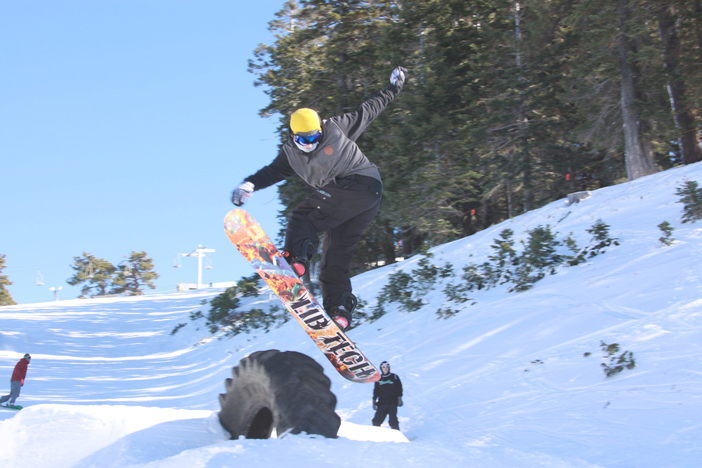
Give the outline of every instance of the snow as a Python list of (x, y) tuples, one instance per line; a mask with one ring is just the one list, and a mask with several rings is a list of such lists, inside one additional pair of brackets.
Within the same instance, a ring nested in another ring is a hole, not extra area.
[[(435, 266), (451, 262), (458, 273), (463, 265), (485, 261), (491, 245), (505, 227), (514, 230), (516, 240), (525, 238), (528, 230), (547, 224), (561, 238), (571, 234), (583, 247), (591, 236), (585, 231), (601, 218), (621, 244), (579, 266), (561, 268), (526, 292), (510, 293), (505, 286), (469, 294), (474, 301), (451, 307), (461, 312), (449, 319), (437, 319), (435, 310), (449, 305), (442, 292), (446, 279), (425, 295), (426, 306), (411, 314), (390, 305), (386, 316), (352, 330), (349, 334), (374, 362), (388, 360), (405, 385), (404, 405), (399, 411), (401, 432), (370, 426), (372, 385), (351, 383), (339, 377), (293, 320), (271, 331), (225, 339), (210, 337), (202, 323), (189, 322), (188, 317), (220, 290), (138, 297), (77, 300), (0, 307), (0, 375), (9, 376), (16, 361), (27, 351), (34, 357), (18, 403), (26, 406), (19, 412), (0, 409), (0, 466), (11, 468), (309, 466), (423, 467), (435, 465), (487, 467), (698, 467), (702, 454), (702, 222), (681, 224), (682, 208), (674, 191), (686, 180), (702, 181), (702, 164), (694, 164), (592, 192), (592, 197), (572, 205), (562, 199), (466, 238), (431, 249)], [(318, 360), (331, 380), (342, 422), (337, 440), (303, 434), (265, 440), (232, 440), (217, 422), (218, 398), (232, 366), (249, 353), (265, 349), (298, 350)], [(355, 277), (354, 288), (370, 308), (392, 272), (416, 269), (420, 255)], [(601, 342), (618, 344), (635, 356), (636, 367), (609, 378), (603, 374)], [(672, 246), (663, 246), (657, 225), (666, 220), (674, 226)], [(275, 299), (266, 294), (246, 301), (248, 305), (275, 304)], [(183, 321), (189, 324), (172, 336), (170, 330)]]

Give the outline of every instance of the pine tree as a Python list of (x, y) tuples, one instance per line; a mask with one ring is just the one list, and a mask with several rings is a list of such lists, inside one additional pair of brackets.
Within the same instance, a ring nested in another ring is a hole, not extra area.
[(68, 284), (73, 286), (82, 284), (81, 297), (106, 295), (112, 285), (112, 277), (116, 271), (116, 267), (105, 259), (98, 258), (87, 252), (83, 252), (83, 257), (74, 257), (74, 263), (72, 267), (75, 272), (73, 276), (67, 280)]
[(513, 238), (514, 232), (510, 229), (505, 229), (500, 232), (500, 238), (495, 240), (491, 246), (494, 253), (487, 258), (494, 264), (495, 277), (493, 282), (496, 284), (503, 284), (511, 281), (514, 274), (514, 268), (518, 265), (519, 261), (518, 256), (514, 247), (514, 242)]
[(237, 282), (236, 286), (239, 292), (245, 297), (255, 297), (259, 295), (260, 285), (260, 281), (261, 279), (257, 272), (247, 277), (243, 277)]
[(238, 286), (233, 286), (228, 288), (222, 293), (215, 297), (210, 302), (210, 309), (206, 317), (207, 321), (206, 324), (211, 334), (215, 333), (223, 328), (232, 328), (235, 324), (237, 320), (237, 314), (241, 314), (236, 309), (240, 306), (239, 291)]
[(562, 263), (563, 258), (558, 252), (558, 247), (561, 243), (556, 237), (549, 226), (538, 226), (528, 232), (529, 236), (524, 245), (524, 249), (519, 258), (519, 265), (516, 270), (516, 275), (514, 281), (515, 286), (510, 290), (515, 291), (523, 291), (531, 288), (533, 284), (544, 277), (548, 274), (554, 274), (557, 266)]
[(0, 306), (7, 305), (12, 305), (16, 304), (7, 288), (9, 286), (13, 284), (9, 279), (8, 276), (3, 274), (3, 271), (6, 266), (6, 257), (4, 254), (0, 254)]
[(674, 229), (670, 223), (665, 221), (656, 226), (661, 230), (662, 234), (659, 240), (663, 245), (669, 246), (673, 244), (674, 240), (672, 237), (672, 234)]
[(679, 202), (684, 204), (682, 222), (684, 223), (693, 222), (702, 218), (702, 189), (696, 181), (686, 181), (683, 185), (677, 188), (676, 193), (680, 198)]
[(111, 294), (142, 295), (144, 286), (154, 289), (155, 287), (154, 280), (160, 276), (153, 271), (154, 265), (152, 259), (147, 256), (146, 252), (139, 252), (133, 251), (127, 260), (120, 263), (113, 281), (113, 287)]
[(609, 232), (610, 226), (601, 220), (597, 220), (590, 228), (585, 231), (592, 235), (589, 245), (579, 251), (577, 255), (569, 260), (568, 263), (570, 266), (574, 266), (584, 262), (593, 257), (603, 253), (612, 245), (618, 246), (620, 243), (617, 238), (612, 238)]

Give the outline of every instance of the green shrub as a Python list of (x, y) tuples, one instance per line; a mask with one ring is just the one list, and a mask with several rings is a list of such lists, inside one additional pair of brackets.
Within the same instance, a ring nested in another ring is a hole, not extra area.
[(626, 369), (632, 369), (636, 367), (636, 363), (632, 351), (624, 351), (620, 353), (620, 346), (618, 343), (608, 344), (601, 340), (600, 346), (604, 354), (604, 358), (608, 361), (601, 364), (606, 377), (611, 377), (620, 373)]
[(390, 303), (398, 303), (404, 312), (413, 312), (422, 308), (425, 304), (423, 297), (433, 289), (439, 279), (448, 278), (453, 274), (453, 268), (451, 264), (446, 264), (442, 267), (437, 267), (430, 262), (431, 254), (426, 255), (418, 261), (418, 267), (409, 273), (402, 271), (397, 271), (389, 275), (387, 283), (379, 294), (377, 302), (369, 319), (375, 321), (386, 313), (385, 304)]
[(514, 285), (510, 291), (524, 291), (530, 289), (534, 283), (538, 281), (548, 274), (554, 274), (557, 267), (563, 262), (563, 256), (558, 252), (558, 248), (561, 244), (552, 231), (549, 226), (539, 226), (529, 231), (529, 236), (524, 245), (524, 249), (522, 253), (519, 257), (519, 263), (516, 269), (515, 276), (513, 280)]
[(257, 274), (259, 273), (255, 273), (250, 276), (241, 278), (237, 283), (236, 287), (243, 297), (255, 297), (259, 295), (260, 291), (260, 283), (261, 277)]
[(493, 252), (488, 258), (492, 264), (484, 264), (482, 269), (485, 280), (490, 286), (499, 285), (511, 282), (514, 278), (515, 272), (514, 270), (519, 264), (520, 259), (514, 247), (513, 232), (511, 229), (505, 229), (500, 232), (500, 237), (494, 240), (492, 245), (490, 246)]
[[(200, 304), (204, 306), (209, 304), (209, 310), (205, 313), (201, 310), (197, 310), (190, 313), (189, 317), (191, 321), (205, 320), (205, 324), (211, 334), (221, 333), (225, 336), (231, 336), (255, 330), (269, 331), (271, 327), (280, 325), (288, 321), (290, 317), (289, 313), (281, 307), (275, 306), (271, 307), (266, 311), (257, 308), (246, 311), (239, 310), (241, 303), (240, 297), (247, 297), (258, 296), (260, 292), (258, 274), (240, 279), (236, 285), (228, 288), (222, 293), (214, 297), (210, 301), (204, 300)], [(178, 332), (186, 324), (179, 324), (171, 331), (172, 335)]]
[(676, 194), (680, 197), (679, 202), (684, 204), (682, 222), (684, 223), (693, 222), (702, 218), (702, 187), (701, 189), (696, 181), (687, 181), (676, 190)]
[(673, 241), (672, 234), (674, 229), (670, 223), (665, 221), (656, 226), (662, 231), (662, 236), (658, 240), (663, 244), (667, 246), (672, 245)]
[(586, 231), (592, 235), (590, 243), (586, 247), (579, 251), (575, 257), (569, 260), (568, 264), (572, 266), (577, 265), (584, 262), (588, 259), (603, 253), (612, 245), (618, 246), (620, 243), (618, 239), (610, 237), (609, 230), (610, 226), (599, 219), (591, 228)]

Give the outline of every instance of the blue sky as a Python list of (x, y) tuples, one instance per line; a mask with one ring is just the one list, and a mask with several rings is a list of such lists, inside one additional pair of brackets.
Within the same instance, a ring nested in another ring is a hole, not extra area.
[[(42, 1), (24, 2), (0, 0), (0, 193), (3, 209), (0, 231), (0, 254), (6, 255), (6, 274), (13, 283), (8, 290), (19, 304), (53, 299), (48, 287), (61, 286), (60, 298), (77, 298), (80, 288), (68, 286), (73, 258), (87, 252), (118, 265), (133, 251), (145, 251), (154, 259), (159, 278), (156, 291), (173, 290), (178, 282), (196, 282), (196, 259), (181, 258), (181, 268), (173, 268), (179, 253), (191, 252), (200, 244), (216, 249), (203, 281), (231, 281), (252, 273), (222, 233), (222, 218), (231, 207), (229, 193), (243, 178), (275, 158), (278, 116), (262, 119), (257, 112), (269, 102), (263, 88), (253, 86), (255, 76), (246, 70), (256, 45), (274, 40), (267, 26), (281, 8), (284, 0), (263, 0), (259, 2), (159, 0)], [(280, 208), (275, 187), (257, 193), (247, 206), (274, 238), (280, 228), (275, 216)], [(34, 284), (40, 274), (46, 285)]]

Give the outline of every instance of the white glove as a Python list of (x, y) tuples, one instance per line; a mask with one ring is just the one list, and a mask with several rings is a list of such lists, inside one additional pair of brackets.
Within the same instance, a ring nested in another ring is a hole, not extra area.
[(405, 79), (407, 70), (403, 67), (399, 66), (392, 70), (390, 77), (390, 81), (391, 85), (397, 88), (402, 88), (404, 84)]
[(255, 188), (253, 182), (245, 181), (240, 184), (233, 192), (231, 198), (232, 203), (237, 206), (242, 206), (247, 199), (251, 196)]

